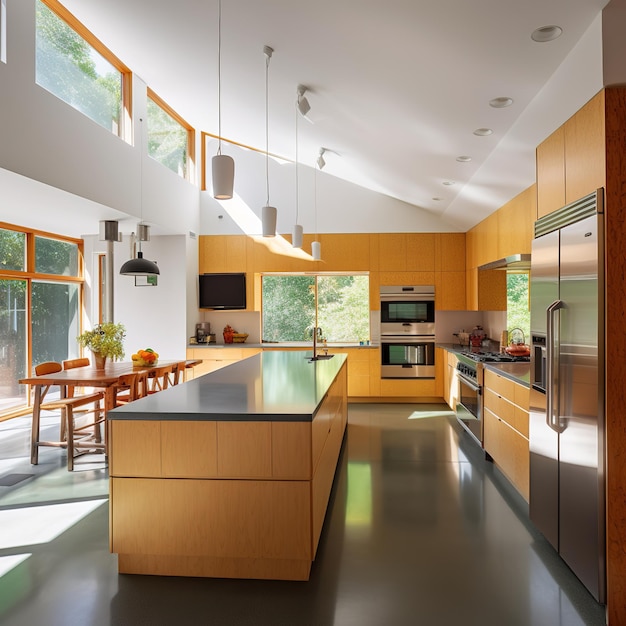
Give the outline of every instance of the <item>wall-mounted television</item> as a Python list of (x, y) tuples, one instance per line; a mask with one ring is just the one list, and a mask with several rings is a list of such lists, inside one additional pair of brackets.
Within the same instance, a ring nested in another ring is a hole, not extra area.
[(245, 273), (209, 273), (199, 275), (199, 308), (206, 309), (246, 309), (246, 277)]

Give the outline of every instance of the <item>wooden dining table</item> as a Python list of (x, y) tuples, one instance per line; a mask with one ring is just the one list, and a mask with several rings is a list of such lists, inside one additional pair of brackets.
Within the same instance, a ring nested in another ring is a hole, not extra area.
[[(38, 376), (34, 375), (20, 379), (18, 383), (31, 385), (34, 389), (31, 437), (31, 464), (38, 464), (38, 445), (40, 426), (40, 416), (42, 400), (42, 391), (45, 387), (59, 385), (61, 397), (66, 397), (68, 387), (81, 387), (104, 388), (104, 411), (112, 410), (116, 404), (116, 384), (121, 376), (133, 373), (145, 373), (150, 377), (162, 377), (177, 364), (187, 367), (187, 360), (169, 360), (159, 361), (157, 365), (146, 367), (135, 366), (133, 362), (107, 362), (104, 369), (97, 369), (92, 366), (79, 367)], [(168, 385), (166, 376), (164, 385)]]

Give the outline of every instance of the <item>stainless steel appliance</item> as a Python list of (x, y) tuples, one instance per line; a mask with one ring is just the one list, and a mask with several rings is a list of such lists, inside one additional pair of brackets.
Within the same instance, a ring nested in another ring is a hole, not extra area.
[(530, 403), (530, 518), (596, 599), (604, 603), (606, 582), (605, 567), (604, 351), (604, 311), (603, 248), (604, 230), (602, 189), (582, 199), (538, 220), (535, 225), (530, 278), (532, 379)]
[(383, 286), (380, 290), (381, 316), (380, 329), (381, 353), (381, 378), (435, 378), (435, 325), (434, 286)]
[(484, 362), (490, 362), (494, 363), (501, 362), (530, 361), (530, 356), (517, 356), (503, 353), (469, 349), (464, 352), (457, 353), (458, 362), (457, 367), (458, 392), (457, 397), (456, 416), (458, 421), (473, 438), (483, 447), (483, 400)]

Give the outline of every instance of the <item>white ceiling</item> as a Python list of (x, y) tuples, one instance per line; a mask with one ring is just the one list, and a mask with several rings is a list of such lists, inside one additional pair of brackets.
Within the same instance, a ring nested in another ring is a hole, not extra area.
[[(604, 7), (608, 0), (323, 0), (310, 2), (287, 0), (222, 0), (222, 137), (265, 150), (265, 44), (275, 49), (269, 68), (269, 151), (293, 159), (295, 155), (295, 104), (297, 84), (307, 85), (311, 122), (298, 123), (299, 161), (313, 166), (320, 147), (328, 147), (325, 172), (439, 214), (456, 227), (467, 229), (534, 182), (534, 146), (551, 131), (542, 117), (542, 98), (552, 98), (545, 106), (555, 106), (555, 97), (567, 99), (568, 84), (556, 94), (542, 89)], [(62, 0), (65, 6), (163, 99), (196, 129), (217, 134), (217, 28), (218, 0)], [(563, 35), (551, 43), (535, 43), (530, 36), (534, 29), (553, 24), (563, 27)], [(513, 99), (515, 104), (502, 110), (489, 107), (490, 99), (505, 96)], [(481, 126), (493, 129), (491, 137), (477, 137), (472, 132)], [(521, 119), (532, 132), (514, 132)], [(455, 159), (462, 154), (473, 157), (469, 163), (460, 163)]]

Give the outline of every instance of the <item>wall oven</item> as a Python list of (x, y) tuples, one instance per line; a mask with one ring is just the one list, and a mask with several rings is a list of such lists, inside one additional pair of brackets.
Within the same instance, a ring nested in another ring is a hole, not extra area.
[(380, 290), (380, 303), (381, 313), (380, 330), (381, 352), (381, 378), (435, 378), (435, 325), (434, 286), (382, 286)]
[(381, 378), (435, 378), (435, 344), (434, 337), (406, 336), (388, 336), (381, 337)]

